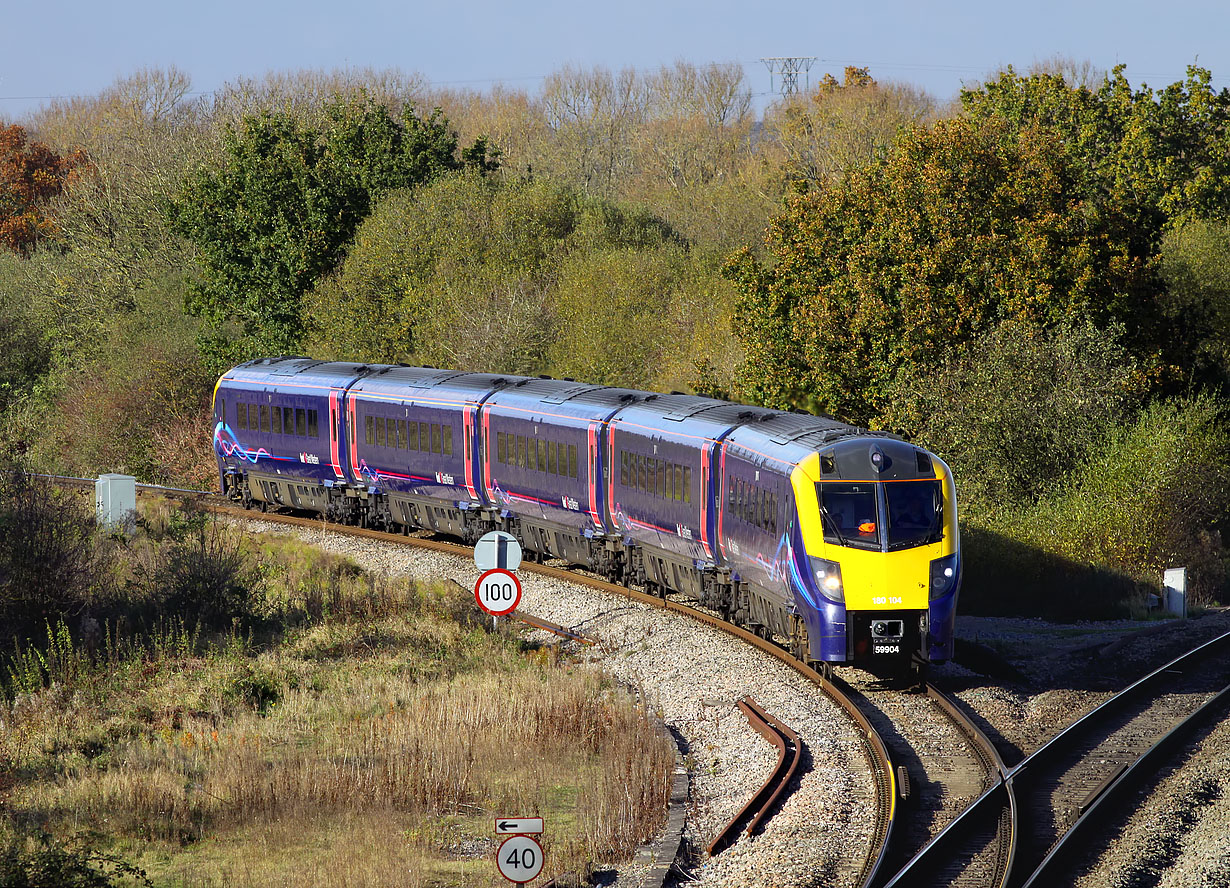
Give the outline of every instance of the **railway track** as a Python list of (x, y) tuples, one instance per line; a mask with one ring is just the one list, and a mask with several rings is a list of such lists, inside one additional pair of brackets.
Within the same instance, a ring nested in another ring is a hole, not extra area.
[[(882, 883), (899, 810), (897, 770), (886, 745), (868, 717), (840, 686), (791, 656), (785, 648), (705, 611), (666, 597), (661, 597), (605, 581), (587, 573), (527, 561), (523, 562), (520, 569), (584, 586), (679, 614), (732, 635), (786, 664), (817, 685), (854, 723), (871, 766), (876, 810), (872, 839), (855, 883), (862, 888), (871, 888)], [(260, 520), (317, 530), (326, 529), (330, 531), (387, 543), (394, 542), (465, 558), (472, 554), (469, 547), (427, 536), (402, 535), (347, 525), (327, 523), (319, 518), (306, 518), (274, 511), (263, 511), (259, 515)], [(137, 485), (138, 497), (164, 496), (195, 499), (201, 506), (215, 513), (243, 519), (254, 517), (251, 511), (236, 506), (215, 493), (162, 487), (155, 485)], [(93, 479), (44, 476), (53, 482), (86, 488), (93, 488)]]
[[(737, 707), (744, 713), (752, 727), (779, 750), (777, 764), (762, 786), (735, 817), (720, 831), (707, 848), (708, 855), (714, 856), (736, 841), (741, 831), (750, 836), (756, 833), (760, 825), (769, 815), (779, 800), (783, 798), (800, 764), (802, 753), (802, 743), (794, 730), (770, 715), (748, 695), (737, 702)], [(740, 830), (745, 822), (746, 830)]]
[[(846, 691), (869, 713), (874, 724), (887, 739), (901, 770), (908, 771), (907, 800), (900, 815), (897, 832), (878, 883), (882, 885), (957, 817), (969, 801), (1002, 784), (1007, 769), (995, 747), (964, 707), (930, 681), (920, 688), (898, 689), (870, 680), (850, 680), (858, 685)], [(1003, 818), (992, 824), (982, 844), (968, 854), (970, 866), (949, 866), (932, 874), (934, 885), (997, 886), (1010, 858), (1014, 834), (1012, 820)]]
[(987, 844), (988, 823), (1014, 821), (1014, 840), (1004, 871), (993, 884), (1009, 888), (1055, 885), (1078, 842), (1123, 812), (1114, 811), (1112, 801), (1131, 788), (1148, 782), (1168, 753), (1213, 713), (1223, 711), (1230, 700), (1230, 632), (1190, 651), (1149, 674), (1078, 719), (1006, 773), (1004, 781), (984, 792), (886, 884), (894, 886), (950, 884), (957, 867), (970, 865), (969, 850)]

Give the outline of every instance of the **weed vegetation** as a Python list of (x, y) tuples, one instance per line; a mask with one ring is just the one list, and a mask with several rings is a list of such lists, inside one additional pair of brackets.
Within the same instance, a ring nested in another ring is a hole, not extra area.
[[(79, 532), (73, 594), (46, 599), (36, 611), (31, 594), (14, 601), (12, 579), (3, 584), (7, 652), (0, 660), (0, 885), (495, 885), (493, 819), (497, 816), (544, 816), (546, 873), (588, 873), (594, 864), (622, 859), (655, 832), (667, 798), (674, 753), (633, 698), (591, 670), (572, 667), (506, 633), (493, 634), (460, 588), (371, 576), (347, 561), (288, 538), (245, 535), (188, 507), (148, 512), (131, 540)], [(10, 489), (59, 516), (82, 506), (12, 480)], [(0, 575), (12, 578), (13, 557), (6, 551)]]

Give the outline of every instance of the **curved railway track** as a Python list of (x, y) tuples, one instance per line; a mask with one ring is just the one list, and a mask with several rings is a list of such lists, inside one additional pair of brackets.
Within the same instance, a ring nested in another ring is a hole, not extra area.
[[(604, 593), (622, 596), (640, 603), (679, 614), (732, 635), (786, 664), (814, 683), (854, 722), (870, 763), (875, 788), (876, 814), (871, 845), (863, 861), (856, 883), (861, 888), (870, 888), (882, 884), (899, 810), (897, 772), (887, 746), (865, 713), (837, 684), (795, 658), (783, 647), (703, 610), (673, 600), (615, 584), (580, 571), (568, 570), (526, 560), (519, 569), (588, 587)], [(323, 528), (335, 532), (383, 542), (395, 542), (465, 558), (471, 554), (471, 547), (426, 536), (402, 535), (264, 510), (258, 515), (261, 520), (318, 530)], [(255, 517), (252, 512), (229, 502), (216, 493), (138, 484), (138, 496), (192, 497), (212, 512), (245, 519)], [(85, 487), (94, 485), (93, 479), (40, 475), (55, 482)]]
[[(783, 798), (800, 764), (803, 750), (801, 741), (795, 731), (769, 714), (751, 696), (745, 696), (735, 704), (745, 715), (753, 728), (778, 749), (778, 760), (776, 766), (764, 783), (743, 808), (714, 839), (706, 849), (710, 857), (717, 854), (736, 841), (741, 830), (750, 836), (757, 832), (761, 823), (767, 818), (778, 801)], [(746, 830), (740, 829), (746, 822)]]
[[(890, 689), (871, 681), (858, 681), (860, 687), (869, 688), (867, 695), (851, 687), (847, 691), (871, 716), (873, 722), (888, 739), (897, 758), (909, 772), (908, 801), (899, 820), (897, 832), (878, 884), (882, 885), (958, 816), (966, 801), (1003, 784), (1007, 768), (994, 745), (960, 703), (929, 681), (919, 689)], [(967, 864), (935, 869), (927, 885), (955, 885), (982, 888), (1000, 885), (1012, 855), (1015, 832), (1013, 820), (1006, 817), (992, 823), (983, 842), (969, 853)]]
[(1230, 701), (1230, 637), (1230, 632), (1203, 644), (1150, 673), (1082, 716), (1006, 773), (1004, 781), (986, 791), (888, 882), (888, 886), (941, 885), (970, 848), (986, 843), (987, 824), (1008, 819), (1015, 821), (1015, 843), (1002, 876), (995, 884), (1008, 888), (1051, 885), (1066, 872), (1061, 867), (1080, 839), (1123, 812), (1112, 811), (1110, 802), (1131, 787), (1147, 783), (1165, 756), (1213, 712), (1222, 711)]

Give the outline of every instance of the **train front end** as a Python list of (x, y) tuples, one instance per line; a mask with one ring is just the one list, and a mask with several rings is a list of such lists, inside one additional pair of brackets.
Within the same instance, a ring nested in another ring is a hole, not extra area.
[(803, 598), (814, 600), (814, 608), (799, 608), (806, 618), (812, 658), (823, 662), (851, 664), (877, 674), (901, 674), (952, 658), (956, 606), (961, 570), (955, 491), (951, 470), (933, 454), (895, 438), (859, 435), (822, 448), (799, 463), (790, 477), (798, 510), (798, 532), (807, 559), (796, 559), (796, 582), (802, 585)]

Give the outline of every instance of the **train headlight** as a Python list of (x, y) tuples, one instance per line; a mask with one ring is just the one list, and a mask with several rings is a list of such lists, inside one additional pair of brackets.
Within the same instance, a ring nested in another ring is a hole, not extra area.
[(930, 599), (934, 600), (948, 594), (954, 587), (957, 581), (958, 556), (955, 554), (931, 561), (930, 568)]
[(840, 564), (837, 562), (811, 557), (811, 561), (814, 575), (823, 594), (829, 599), (840, 602), (844, 602), (844, 591), (842, 582)]

